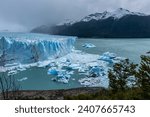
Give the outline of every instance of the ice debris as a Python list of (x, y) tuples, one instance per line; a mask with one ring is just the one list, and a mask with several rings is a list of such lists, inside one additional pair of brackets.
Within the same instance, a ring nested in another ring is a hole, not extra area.
[(100, 60), (105, 61), (109, 63), (113, 63), (114, 59), (116, 58), (116, 54), (108, 52), (106, 52), (100, 56), (99, 59)]
[(71, 76), (70, 74), (72, 74), (72, 72), (69, 72), (65, 70), (60, 70), (55, 67), (54, 68), (50, 68), (48, 71), (48, 75), (52, 75), (54, 78), (51, 79), (54, 81), (55, 81), (67, 84), (68, 83)]
[(29, 78), (25, 77), (21, 79), (18, 79), (19, 83), (20, 82), (24, 81), (28, 79)]
[(103, 72), (103, 76), (104, 75), (103, 71), (104, 73), (104, 68), (99, 66), (93, 66), (92, 68), (91, 66), (88, 72), (88, 77), (99, 77)]
[(87, 48), (92, 48), (97, 47), (93, 44), (91, 43), (85, 43), (85, 44), (81, 46)]
[(54, 67), (55, 68), (51, 68), (49, 69), (47, 74), (50, 75), (58, 75), (59, 71)]
[[(53, 76), (53, 80), (57, 82), (68, 83), (70, 79), (70, 78), (75, 80), (77, 79), (71, 78), (71, 76), (72, 74), (77, 73), (80, 75), (86, 76), (77, 80), (79, 81), (81, 85), (86, 86), (92, 87), (93, 86), (108, 87), (108, 69), (111, 68), (107, 60), (112, 60), (111, 63), (120, 62), (118, 61), (123, 59), (121, 57), (117, 57), (116, 54), (108, 52), (105, 53), (101, 56), (97, 55), (74, 51), (74, 52), (71, 53), (63, 57), (59, 58), (55, 60), (55, 67), (50, 67), (49, 71), (48, 69), (48, 74)], [(100, 58), (102, 59), (99, 59)]]
[(8, 72), (8, 76), (14, 75), (18, 73), (17, 70), (12, 70)]

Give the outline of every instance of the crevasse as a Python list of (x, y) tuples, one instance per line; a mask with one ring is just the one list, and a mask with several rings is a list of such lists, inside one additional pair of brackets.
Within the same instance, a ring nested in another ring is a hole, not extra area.
[(46, 60), (52, 58), (57, 58), (61, 56), (65, 55), (70, 52), (73, 49), (76, 38), (76, 37), (55, 36), (51, 35), (37, 34), (30, 33), (32, 34), (14, 33), (0, 33), (0, 66), (4, 66), (7, 64), (19, 63), (24, 64), (36, 62)]

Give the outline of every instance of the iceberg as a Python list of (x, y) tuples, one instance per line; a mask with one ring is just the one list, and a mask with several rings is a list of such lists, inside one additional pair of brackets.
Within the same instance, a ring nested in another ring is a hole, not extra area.
[(8, 72), (8, 76), (10, 76), (18, 73), (17, 70), (13, 70)]
[(50, 59), (51, 58), (58, 58), (67, 54), (71, 52), (74, 47), (74, 42), (75, 44), (76, 37), (57, 36), (43, 34), (25, 33), (0, 33), (0, 66), (7, 67), (7, 65), (11, 66), (12, 64), (12, 67), (14, 63), (17, 64), (27, 64), (34, 63)]
[(112, 63), (114, 63), (114, 59), (116, 58), (116, 54), (108, 52), (106, 52), (102, 54), (99, 58), (99, 60), (102, 60), (107, 62), (111, 64)]
[(101, 85), (100, 86), (101, 82), (101, 78), (97, 77), (97, 78), (90, 77), (92, 78), (84, 78), (79, 80), (80, 84), (86, 87), (100, 87)]
[(71, 76), (70, 74), (72, 74), (72, 73), (65, 70), (61, 70), (60, 68), (60, 70), (55, 67), (54, 68), (50, 68), (48, 71), (48, 75), (51, 75), (56, 77), (51, 80), (55, 81), (67, 84), (68, 83)]
[(109, 84), (109, 80), (107, 76), (102, 76), (104, 77), (101, 76), (99, 77), (94, 77), (96, 78), (91, 77), (87, 78), (89, 77), (83, 78), (78, 80), (82, 86), (89, 87), (101, 87), (108, 88)]
[(67, 84), (68, 83), (70, 78), (71, 78), (70, 74), (67, 73), (69, 72), (63, 71), (65, 72), (60, 72), (58, 76), (57, 77), (57, 81), (60, 82)]
[(78, 74), (85, 77), (82, 78), (78, 80), (81, 85), (91, 87), (99, 86), (108, 87), (108, 70), (112, 68), (111, 67), (107, 60), (110, 60), (114, 63), (118, 62), (124, 58), (120, 57), (117, 57), (117, 55), (113, 53), (108, 52), (104, 53), (100, 56), (95, 54), (91, 54), (85, 53), (81, 51), (72, 51), (72, 52), (66, 55), (56, 59), (51, 63), (53, 63), (49, 70), (48, 71), (48, 75), (49, 75), (53, 76), (53, 80), (57, 82), (66, 83), (64, 84), (69, 83), (69, 82), (71, 75)]
[(89, 69), (88, 77), (98, 77), (103, 73), (104, 75), (103, 71), (104, 73), (104, 68), (99, 66), (94, 66)]
[(93, 44), (91, 43), (85, 43), (85, 44), (81, 46), (87, 48), (92, 48), (97, 47)]
[(47, 74), (50, 75), (58, 75), (59, 71), (55, 68), (51, 68), (49, 69)]
[(24, 81), (28, 79), (29, 78), (25, 77), (21, 79), (18, 79), (19, 83), (20, 82)]

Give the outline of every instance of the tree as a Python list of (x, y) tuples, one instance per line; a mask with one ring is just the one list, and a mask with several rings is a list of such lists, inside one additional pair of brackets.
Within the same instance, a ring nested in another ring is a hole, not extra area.
[(8, 76), (4, 73), (2, 73), (0, 77), (0, 92), (3, 100), (4, 98), (4, 100), (7, 99), (5, 100), (10, 99), (17, 99), (18, 98), (20, 94), (19, 95), (20, 86), (17, 82), (12, 76)]
[(136, 75), (136, 76), (138, 79), (138, 84), (140, 88), (141, 88), (143, 93), (144, 99), (150, 98), (150, 56), (148, 56), (142, 55), (141, 57), (141, 61), (139, 69)]
[(110, 90), (111, 88), (114, 92), (119, 91), (124, 91), (129, 88), (129, 84), (134, 84), (134, 82), (136, 82), (132, 77), (132, 79), (129, 77), (134, 76), (135, 76), (136, 72), (136, 69), (137, 65), (129, 62), (129, 59), (125, 59), (127, 60), (124, 60), (119, 63), (117, 63), (114, 65), (112, 70), (109, 70), (108, 74), (109, 80), (109, 84)]

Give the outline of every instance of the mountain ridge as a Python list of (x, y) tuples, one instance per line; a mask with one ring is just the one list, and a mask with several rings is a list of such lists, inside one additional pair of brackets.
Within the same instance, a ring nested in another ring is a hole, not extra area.
[(85, 17), (80, 20), (76, 21), (69, 21), (57, 24), (55, 26), (49, 27), (51, 26), (46, 26), (38, 27), (32, 30), (31, 32), (41, 33), (45, 33), (57, 35), (74, 36), (82, 37), (86, 38), (85, 37), (95, 38), (93, 37), (100, 38), (146, 38), (150, 37), (150, 15), (142, 14), (144, 13), (132, 12), (131, 11), (121, 8), (118, 9), (112, 12), (108, 12), (106, 11), (102, 13), (99, 13), (91, 14)]
[(75, 23), (83, 21), (83, 22), (87, 22), (93, 20), (101, 20), (106, 19), (111, 17), (117, 20), (118, 19), (119, 19), (126, 15), (131, 15), (144, 16), (148, 16), (146, 14), (137, 12), (132, 12), (126, 9), (120, 8), (112, 12), (105, 11), (101, 13), (97, 13), (99, 12), (92, 14), (91, 14), (87, 16), (86, 16), (80, 20), (74, 21), (72, 21), (68, 19), (67, 20), (62, 22), (58, 24), (57, 25), (57, 26), (66, 25), (71, 25)]

